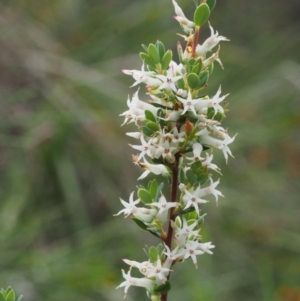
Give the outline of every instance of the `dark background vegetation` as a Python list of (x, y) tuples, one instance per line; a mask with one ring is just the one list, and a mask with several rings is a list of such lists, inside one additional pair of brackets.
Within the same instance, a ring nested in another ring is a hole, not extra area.
[[(169, 48), (174, 50), (180, 29), (175, 19), (171, 0), (109, 0), (51, 0), (45, 1), (11, 0), (0, 3), (0, 186), (0, 287), (12, 285), (17, 292), (25, 295), (24, 301), (48, 300), (53, 301), (70, 300), (77, 301), (114, 301), (123, 299), (123, 292), (114, 288), (122, 281), (120, 269), (125, 267), (120, 258), (146, 260), (142, 248), (147, 244), (157, 244), (155, 238), (137, 229), (130, 220), (111, 216), (121, 209), (119, 196), (126, 200), (137, 184), (136, 179), (142, 172), (131, 163), (131, 152), (125, 132), (133, 130), (132, 126), (119, 127), (124, 119), (117, 116), (126, 109), (127, 94), (136, 91), (127, 87), (134, 81), (121, 73), (121, 69), (139, 69), (141, 65), (138, 54), (142, 49), (140, 45), (161, 40)], [(170, 301), (249, 301), (300, 301), (300, 209), (299, 205), (300, 155), (300, 0), (256, 0), (248, 1), (220, 0), (209, 21), (222, 35), (231, 39), (230, 43), (222, 43), (221, 56), (225, 70), (216, 65), (208, 90), (212, 96), (221, 83), (224, 93), (229, 93), (230, 110), (224, 123), (231, 135), (239, 133), (231, 148), (235, 156), (226, 166), (221, 154), (216, 156), (217, 163), (223, 170), (220, 189), (226, 197), (220, 201), (218, 208), (213, 201), (204, 208), (208, 214), (202, 233), (206, 241), (212, 241), (217, 246), (213, 256), (205, 255), (199, 257), (197, 271), (190, 261), (174, 267)], [(132, 287), (126, 301), (146, 300), (144, 290)], [(190, 17), (195, 5), (189, 0), (177, 0)], [(202, 42), (209, 32), (205, 27), (201, 34)]]

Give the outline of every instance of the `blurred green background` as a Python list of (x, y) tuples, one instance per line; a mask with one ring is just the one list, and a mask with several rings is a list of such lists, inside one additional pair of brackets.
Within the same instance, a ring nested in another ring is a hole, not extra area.
[[(172, 17), (174, 13), (171, 1), (103, 0), (65, 0), (23, 1), (10, 0), (0, 2), (0, 178), (0, 287), (11, 286), (28, 301), (59, 301), (63, 300), (84, 301), (114, 301), (123, 299), (123, 291), (114, 289), (122, 281), (120, 269), (126, 268), (121, 259), (146, 260), (142, 249), (145, 245), (158, 244), (157, 240), (137, 229), (130, 220), (111, 216), (122, 208), (118, 197), (126, 199), (135, 188), (141, 171), (132, 164), (131, 153), (125, 133), (135, 128), (131, 125), (120, 127), (124, 119), (119, 116), (126, 108), (127, 95), (136, 91), (128, 88), (133, 82), (131, 78), (122, 74), (120, 69), (140, 69), (141, 63), (138, 54), (142, 49), (140, 45), (160, 40), (176, 54), (175, 48), (180, 28)], [(222, 83), (223, 94), (229, 93), (230, 110), (224, 123), (231, 135), (239, 133), (231, 148), (235, 156), (226, 166), (221, 154), (216, 155), (216, 162), (222, 169), (224, 176), (219, 187), (225, 196), (217, 208), (213, 201), (204, 208), (208, 216), (202, 231), (205, 241), (212, 241), (217, 246), (213, 256), (205, 255), (198, 258), (199, 269), (195, 270), (191, 261), (175, 266), (172, 279), (173, 288), (169, 297), (170, 301), (249, 301), (300, 301), (300, 79), (300, 0), (256, 0), (248, 1), (220, 0), (210, 19), (212, 25), (222, 35), (230, 38), (231, 42), (221, 44), (221, 56), (225, 71), (216, 65), (208, 90), (212, 96)], [(143, 289), (131, 288), (126, 301), (147, 300)], [(195, 9), (192, 0), (177, 0), (189, 17)], [(200, 35), (202, 41), (209, 35), (207, 26)]]

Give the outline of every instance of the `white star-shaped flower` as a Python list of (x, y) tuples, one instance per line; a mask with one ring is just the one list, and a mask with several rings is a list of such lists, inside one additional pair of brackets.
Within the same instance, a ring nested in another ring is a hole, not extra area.
[(178, 96), (176, 96), (179, 101), (184, 104), (184, 109), (181, 115), (185, 114), (188, 111), (192, 111), (196, 116), (197, 114), (195, 108), (199, 102), (201, 100), (199, 99), (192, 99), (192, 96), (190, 90), (188, 91), (188, 95), (186, 99), (182, 98)]

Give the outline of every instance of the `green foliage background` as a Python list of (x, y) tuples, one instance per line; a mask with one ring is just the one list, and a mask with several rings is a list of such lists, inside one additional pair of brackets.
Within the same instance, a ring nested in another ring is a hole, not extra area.
[[(86, 301), (96, 300), (113, 301), (123, 299), (123, 290), (114, 290), (121, 280), (122, 258), (145, 260), (142, 249), (145, 244), (157, 244), (155, 238), (138, 230), (129, 219), (113, 218), (112, 214), (120, 210), (119, 196), (126, 199), (137, 184), (136, 179), (141, 171), (131, 163), (131, 153), (125, 133), (134, 127), (119, 127), (123, 120), (118, 115), (126, 109), (127, 94), (136, 91), (128, 88), (133, 79), (122, 74), (120, 69), (139, 69), (141, 65), (138, 54), (142, 49), (140, 45), (160, 40), (174, 51), (180, 30), (175, 19), (171, 1), (103, 0), (55, 0), (49, 1), (11, 0), (0, 3), (0, 197), (0, 287), (12, 286), (27, 301), (40, 300), (59, 301), (63, 300)], [(170, 301), (288, 300), (295, 301), (300, 300), (300, 209), (299, 205), (300, 155), (300, 19), (300, 1), (260, 0), (247, 1), (220, 0), (210, 19), (213, 26), (222, 35), (232, 39), (230, 43), (222, 43), (221, 56), (225, 70), (216, 65), (208, 90), (212, 96), (221, 82), (224, 94), (230, 92), (230, 110), (225, 121), (231, 135), (239, 133), (231, 148), (235, 156), (226, 166), (221, 155), (217, 156), (217, 163), (223, 170), (220, 189), (226, 197), (220, 201), (218, 208), (213, 201), (205, 207), (208, 217), (202, 231), (205, 240), (212, 240), (217, 247), (213, 256), (205, 255), (199, 257), (199, 267), (196, 271), (190, 261), (174, 267)], [(132, 288), (126, 300), (147, 300), (143, 290)], [(193, 1), (178, 0), (179, 4), (190, 16), (194, 9)], [(204, 27), (201, 36), (202, 41), (209, 35), (209, 29)]]

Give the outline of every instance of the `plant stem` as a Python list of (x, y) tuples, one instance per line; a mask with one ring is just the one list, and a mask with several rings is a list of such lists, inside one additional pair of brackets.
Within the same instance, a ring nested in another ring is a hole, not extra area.
[[(175, 162), (172, 171), (171, 192), (171, 202), (176, 202), (177, 198), (178, 181), (179, 167), (179, 162), (181, 155), (179, 152), (175, 155)], [(170, 212), (168, 229), (167, 234), (167, 236), (165, 240), (165, 244), (171, 249), (172, 245), (173, 229), (171, 225), (171, 221), (175, 221), (174, 208), (171, 208)], [(166, 292), (167, 293), (162, 293), (161, 297), (161, 301), (167, 301), (168, 293)], [(170, 275), (170, 273), (167, 278), (169, 281)]]

